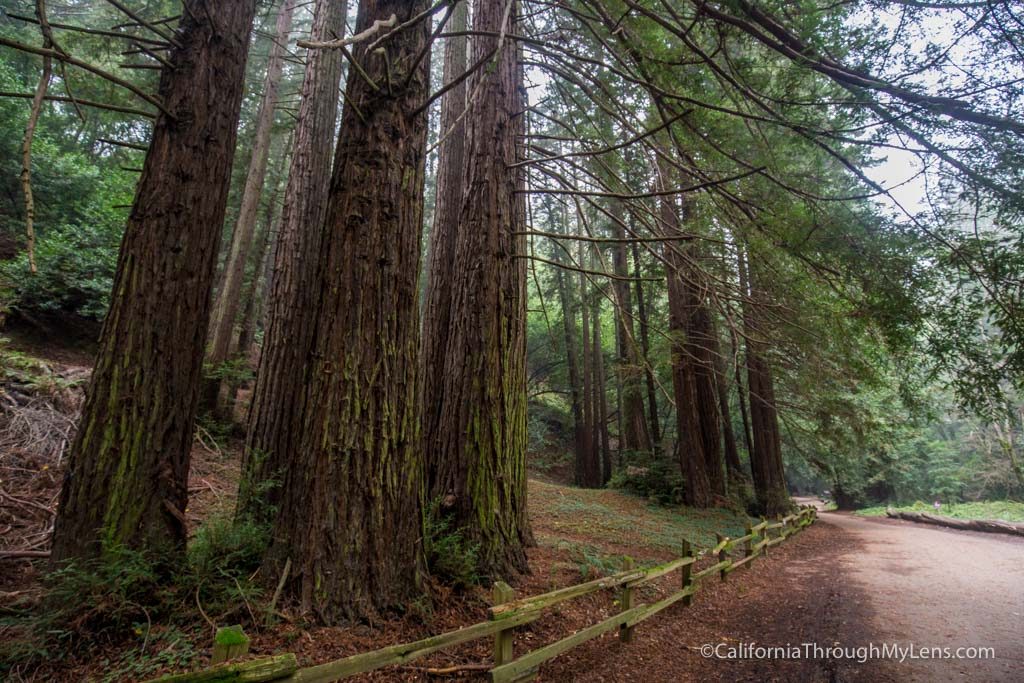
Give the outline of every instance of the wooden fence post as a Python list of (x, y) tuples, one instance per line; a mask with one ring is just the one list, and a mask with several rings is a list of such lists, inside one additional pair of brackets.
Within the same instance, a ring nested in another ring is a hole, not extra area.
[[(498, 631), (494, 637), (494, 665), (498, 666), (513, 661), (513, 628)], [(514, 600), (514, 591), (509, 585), (501, 581), (497, 581), (492, 588), (492, 601), (495, 606)]]
[[(718, 554), (718, 563), (725, 562), (728, 558), (727, 551), (727, 547), (722, 547)], [(717, 544), (720, 544), (728, 538), (716, 532), (716, 540)], [(723, 567), (720, 571), (720, 578), (723, 582), (727, 580), (727, 573)]]
[[(681, 571), (681, 589), (687, 589), (693, 586), (692, 578), (693, 562), (684, 566)], [(694, 554), (691, 543), (685, 537), (682, 541), (682, 545), (681, 549), (683, 557), (693, 558)], [(692, 603), (692, 594), (683, 598), (683, 602), (684, 606), (690, 606)]]
[[(748, 558), (753, 555), (753, 525), (748, 521), (746, 524), (745, 535), (748, 537), (744, 545), (745, 557)], [(748, 561), (745, 568), (749, 570), (752, 561)]]
[(218, 628), (215, 637), (211, 660), (211, 664), (217, 664), (248, 654), (250, 639), (244, 633), (240, 625)]
[[(620, 612), (631, 610), (634, 606), (634, 589), (627, 584), (623, 584), (620, 596)], [(621, 642), (626, 643), (632, 642), (633, 636), (633, 628), (624, 623), (620, 625), (619, 637)], [(630, 570), (634, 568), (634, 562), (632, 558), (626, 557), (623, 562), (623, 570)]]

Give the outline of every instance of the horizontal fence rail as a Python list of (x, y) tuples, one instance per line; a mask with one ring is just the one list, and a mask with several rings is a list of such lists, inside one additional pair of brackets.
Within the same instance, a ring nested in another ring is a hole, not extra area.
[[(698, 571), (693, 571), (698, 558), (689, 542), (684, 539), (680, 558), (648, 568), (634, 568), (632, 560), (627, 557), (625, 570), (609, 576), (538, 595), (516, 599), (512, 588), (500, 581), (495, 584), (487, 621), (409, 643), (396, 645), (305, 668), (298, 668), (294, 654), (290, 653), (235, 663), (225, 662), (200, 671), (164, 676), (149, 683), (198, 683), (202, 681), (277, 681), (281, 683), (324, 683), (389, 666), (405, 664), (443, 649), (490, 636), (494, 639), (493, 664), (489, 671), (493, 683), (516, 683), (533, 680), (542, 664), (587, 641), (618, 629), (620, 641), (627, 643), (632, 640), (634, 628), (643, 621), (678, 602), (689, 605), (702, 580), (717, 574), (723, 582), (731, 572), (751, 565), (754, 560), (815, 521), (818, 513), (813, 506), (804, 506), (797, 512), (773, 522), (763, 521), (755, 525), (748, 524), (745, 535), (733, 539), (718, 534), (716, 546), (700, 554), (718, 561)], [(516, 657), (512, 654), (514, 628), (539, 619), (551, 606), (599, 591), (618, 588), (620, 612), (562, 639)], [(679, 590), (652, 604), (635, 604), (635, 588), (679, 570), (680, 574)], [(728, 552), (742, 548), (743, 557), (731, 560)]]

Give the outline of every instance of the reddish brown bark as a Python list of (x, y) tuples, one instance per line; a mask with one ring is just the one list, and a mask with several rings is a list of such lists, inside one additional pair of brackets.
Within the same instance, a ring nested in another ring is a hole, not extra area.
[[(587, 440), (588, 449), (576, 452), (576, 485), (586, 488), (596, 488), (602, 486), (601, 477), (600, 450), (601, 444), (597, 423), (597, 405), (595, 400), (594, 383), (593, 339), (591, 332), (591, 311), (592, 303), (587, 277), (581, 270), (579, 274), (579, 284), (581, 296), (581, 323), (582, 353), (581, 357), (583, 408), (583, 423), (588, 436)], [(579, 242), (579, 265), (585, 268), (585, 242)]]
[[(422, 560), (420, 501), (422, 478), (417, 405), (418, 297), (427, 117), (414, 114), (428, 96), (429, 58), (425, 58), (431, 22), (419, 21), (390, 35), (380, 50), (367, 53), (368, 40), (356, 44), (352, 57), (362, 68), (348, 79), (314, 291), (318, 299), (311, 312), (316, 323), (302, 398), (302, 415), (286, 448), (289, 458), (265, 567), (265, 575), (277, 578), (289, 557), (292, 563), (284, 594), (323, 623), (367, 617), (404, 606), (419, 593)], [(361, 0), (355, 28), (360, 32), (394, 15), (401, 25), (428, 8), (427, 0)], [(280, 395), (277, 400), (293, 401), (292, 395)]]
[[(245, 178), (238, 218), (233, 231), (225, 268), (223, 283), (211, 316), (211, 338), (207, 364), (215, 369), (230, 359), (236, 321), (241, 305), (243, 285), (254, 238), (261, 195), (263, 191), (268, 163), (277, 94), (282, 75), (284, 54), (287, 46), (296, 0), (283, 0), (277, 15), (274, 34), (270, 44), (261, 100), (256, 118), (250, 163)], [(218, 400), (223, 381), (210, 379), (204, 392), (204, 408), (220, 410), (224, 408)]]
[[(449, 343), (454, 262), (463, 197), (466, 190), (465, 165), (465, 120), (466, 84), (464, 79), (446, 92), (441, 101), (440, 132), (443, 137), (439, 146), (434, 219), (429, 242), (427, 280), (423, 318), (420, 361), (422, 423), (426, 479), (426, 493), (428, 502), (440, 501), (444, 512), (447, 500), (460, 476), (452, 470), (461, 466), (457, 461), (447, 457), (436, 448), (442, 404), (440, 399), (444, 378), (445, 358)], [(444, 85), (451, 84), (464, 74), (467, 66), (468, 37), (456, 36), (445, 40)], [(462, 0), (455, 5), (448, 29), (452, 32), (462, 32), (467, 30), (468, 0)]]
[[(673, 239), (663, 243), (668, 289), (669, 315), (669, 331), (671, 338), (672, 374), (677, 426), (677, 445), (681, 468), (685, 480), (684, 503), (696, 507), (707, 507), (712, 504), (714, 491), (709, 477), (705, 438), (700, 417), (701, 397), (691, 336), (693, 329), (692, 319), (695, 306), (694, 287), (688, 279), (692, 270), (686, 252), (678, 246), (682, 234), (680, 216), (681, 210), (674, 195), (660, 198), (660, 223), (664, 236)], [(667, 168), (661, 168), (660, 173), (662, 187), (673, 187), (672, 175)]]
[[(319, 296), (314, 280), (325, 231), (325, 220), (338, 101), (337, 90), (342, 71), (343, 55), (337, 50), (309, 50), (279, 228), (273, 250), (273, 272), (269, 288), (262, 350), (249, 415), (238, 502), (239, 514), (260, 514), (272, 510), (280, 501), (281, 484), (293, 452), (289, 448), (304, 406), (305, 363), (310, 351), (316, 320), (311, 312)], [(320, 41), (338, 38), (344, 35), (346, 3), (333, 0), (316, 0), (311, 39)]]
[(252, 0), (187, 1), (177, 36), (180, 46), (167, 53), (172, 66), (162, 70), (159, 93), (165, 109), (157, 118), (119, 256), (111, 302), (76, 438), (72, 445), (53, 536), (52, 561), (92, 557), (119, 545), (149, 550), (170, 547), (177, 552), (184, 548), (189, 458), (209, 314), (209, 302), (234, 153), (249, 35), (256, 6)]
[(641, 358), (643, 362), (648, 414), (652, 447), (656, 451), (661, 449), (661, 432), (660, 417), (657, 400), (656, 385), (650, 360), (650, 347), (648, 315), (641, 273), (641, 264), (638, 245), (633, 242), (632, 251), (634, 267), (634, 277), (636, 281), (637, 305), (637, 315), (640, 329), (641, 353)]
[(764, 300), (764, 293), (759, 289), (755, 272), (745, 261), (741, 250), (739, 265), (742, 289), (746, 294), (744, 301), (744, 325), (746, 344), (746, 366), (748, 382), (752, 439), (751, 466), (756, 497), (761, 514), (772, 516), (786, 513), (792, 506), (786, 485), (781, 449), (781, 442), (771, 369), (766, 357), (767, 347), (763, 322), (757, 313)]
[[(622, 278), (613, 282), (616, 305), (615, 315), (618, 344), (618, 372), (621, 389), (621, 420), (622, 428), (620, 450), (633, 452), (652, 450), (652, 443), (644, 408), (644, 367), (636, 337), (633, 321), (634, 316), (631, 287), (628, 277), (627, 246), (626, 242), (616, 242), (613, 247), (613, 271)], [(622, 203), (616, 202), (612, 208), (612, 237), (621, 240), (626, 236), (622, 223), (623, 217)]]
[(524, 236), (514, 234), (525, 225), (524, 176), (520, 169), (511, 167), (521, 158), (516, 147), (523, 133), (523, 79), (515, 43), (506, 36), (517, 34), (517, 7), (502, 0), (482, 0), (474, 6), (471, 64), (497, 51), (489, 65), (476, 71), (466, 84), (473, 105), (466, 121), (466, 191), (462, 202), (452, 277), (449, 339), (440, 394), (430, 400), (441, 402), (440, 425), (428, 444), (433, 456), (452, 459), (454, 477), (442, 486), (450, 500), (449, 512), (457, 527), (480, 547), (479, 570), (494, 577), (527, 569), (524, 547), (531, 541), (526, 515), (526, 269)]

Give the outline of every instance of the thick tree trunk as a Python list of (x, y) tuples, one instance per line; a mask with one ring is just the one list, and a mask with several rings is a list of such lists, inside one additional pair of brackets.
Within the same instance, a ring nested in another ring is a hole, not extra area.
[(92, 557), (119, 545), (143, 549), (184, 549), (189, 459), (209, 313), (209, 302), (234, 153), (248, 43), (256, 3), (251, 0), (208, 2), (189, 0), (176, 36), (180, 46), (167, 54), (172, 65), (161, 72), (160, 97), (170, 115), (158, 115), (120, 252), (111, 302), (77, 434), (72, 445), (53, 536), (52, 562)]
[[(422, 427), (427, 499), (430, 504), (440, 500), (441, 512), (447, 512), (445, 498), (461, 475), (451, 470), (462, 465), (456, 460), (448, 457), (437, 448), (442, 408), (441, 395), (444, 378), (445, 357), (448, 350), (451, 314), (454, 261), (464, 195), (466, 191), (465, 128), (466, 84), (464, 79), (448, 91), (441, 100), (440, 133), (443, 137), (439, 149), (434, 218), (428, 249), (428, 264), (420, 358)], [(463, 75), (467, 67), (468, 36), (455, 36), (445, 40), (444, 85), (449, 85)], [(448, 29), (454, 33), (467, 31), (468, 0), (462, 0), (454, 6)]]
[[(212, 313), (210, 347), (206, 361), (209, 366), (216, 368), (229, 360), (236, 319), (239, 311), (246, 266), (252, 246), (261, 196), (267, 169), (276, 100), (282, 74), (284, 53), (288, 42), (296, 0), (283, 0), (276, 20), (274, 37), (271, 41), (262, 96), (256, 119), (251, 158), (247, 173), (238, 217), (233, 233), (222, 286)], [(220, 409), (218, 397), (222, 381), (210, 379), (204, 391), (204, 409)]]
[[(284, 593), (325, 623), (364, 617), (405, 605), (419, 592), (422, 561), (420, 500), (422, 481), (417, 405), (418, 295), (426, 141), (426, 116), (413, 114), (429, 94), (429, 58), (425, 58), (431, 22), (420, 21), (390, 36), (380, 50), (367, 55), (368, 40), (355, 45), (353, 56), (363, 71), (348, 78), (315, 290), (319, 298), (311, 313), (317, 323), (306, 376), (301, 426), (293, 432), (289, 460), (265, 568), (266, 576), (277, 577), (288, 558), (293, 562)], [(394, 15), (400, 25), (428, 9), (428, 0), (361, 0), (356, 25), (359, 32)], [(284, 394), (277, 399), (291, 403), (293, 396)]]
[(712, 493), (723, 497), (726, 492), (725, 477), (722, 447), (721, 418), (715, 366), (718, 347), (713, 320), (701, 292), (702, 286), (695, 283), (700, 274), (691, 269), (686, 283), (688, 299), (690, 303), (687, 339), (688, 356), (693, 361), (697, 395), (696, 409), (701, 430), (707, 474)]
[(657, 452), (661, 449), (661, 433), (660, 414), (658, 409), (656, 385), (650, 360), (649, 320), (641, 274), (641, 264), (638, 245), (633, 242), (632, 253), (634, 265), (634, 276), (636, 280), (637, 307), (641, 344), (641, 357), (643, 361), (647, 397), (648, 414), (650, 422), (650, 434), (653, 449)]
[(744, 293), (744, 324), (746, 343), (746, 360), (752, 433), (752, 449), (750, 455), (753, 482), (760, 513), (770, 516), (786, 513), (792, 506), (786, 486), (781, 450), (781, 443), (771, 370), (765, 356), (765, 345), (762, 340), (763, 330), (759, 329), (759, 321), (755, 310), (762, 298), (754, 277), (748, 268), (741, 251), (739, 264), (741, 289)]
[[(298, 454), (289, 449), (304, 408), (305, 363), (309, 354), (317, 321), (312, 310), (321, 293), (314, 288), (317, 266), (325, 231), (325, 220), (338, 101), (337, 94), (344, 56), (337, 50), (309, 50), (279, 229), (274, 248), (274, 267), (266, 309), (266, 324), (257, 377), (251, 402), (237, 508), (241, 515), (263, 515), (273, 510), (280, 501), (281, 485), (292, 458)], [(316, 0), (311, 40), (324, 41), (344, 36), (346, 3), (335, 0)]]
[[(673, 239), (665, 242), (663, 247), (668, 285), (669, 319), (673, 389), (676, 410), (678, 450), (682, 472), (686, 482), (684, 503), (696, 507), (707, 507), (711, 505), (714, 491), (708, 472), (708, 459), (705, 453), (705, 438), (700, 417), (700, 393), (693, 355), (693, 344), (691, 338), (694, 305), (692, 285), (688, 281), (690, 266), (677, 238), (681, 235), (680, 210), (675, 196), (665, 196), (660, 199), (660, 221), (664, 236)], [(674, 187), (669, 170), (663, 168), (659, 170), (662, 188)]]
[(477, 94), (466, 122), (466, 190), (461, 207), (452, 278), (450, 328), (440, 395), (432, 399), (441, 403), (440, 425), (430, 447), (454, 463), (452, 480), (441, 484), (452, 520), (468, 539), (479, 544), (480, 572), (496, 577), (527, 569), (525, 546), (531, 541), (526, 514), (526, 270), (524, 237), (513, 233), (522, 230), (525, 222), (524, 173), (510, 167), (518, 161), (517, 144), (523, 134), (523, 75), (518, 61), (516, 44), (506, 36), (518, 34), (517, 8), (501, 0), (480, 0), (474, 8), (471, 64), (497, 51), (490, 63), (469, 77), (466, 91)]
[[(629, 279), (617, 279), (613, 284), (617, 310), (615, 311), (618, 342), (618, 372), (621, 389), (621, 452), (652, 451), (651, 437), (644, 412), (643, 379), (644, 370), (634, 331), (631, 289)], [(613, 272), (621, 278), (628, 278), (627, 247), (625, 242), (618, 242), (613, 245)], [(623, 214), (621, 202), (614, 202), (612, 209), (612, 238), (623, 240), (626, 235), (622, 224)]]

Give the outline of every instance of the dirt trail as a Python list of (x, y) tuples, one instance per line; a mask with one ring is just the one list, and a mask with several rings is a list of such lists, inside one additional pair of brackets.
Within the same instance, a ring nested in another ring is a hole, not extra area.
[(995, 659), (920, 659), (891, 665), (903, 681), (963, 680), (968, 681), (1024, 681), (1024, 540), (1004, 535), (957, 531), (887, 519), (858, 517), (849, 514), (821, 513), (820, 520), (850, 534), (858, 543), (837, 557), (842, 575), (862, 589), (871, 612), (866, 630), (872, 642), (895, 642), (923, 647), (989, 647), (995, 650)]

